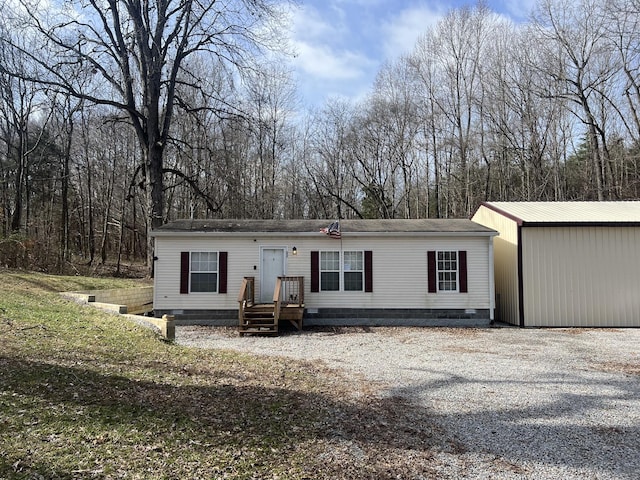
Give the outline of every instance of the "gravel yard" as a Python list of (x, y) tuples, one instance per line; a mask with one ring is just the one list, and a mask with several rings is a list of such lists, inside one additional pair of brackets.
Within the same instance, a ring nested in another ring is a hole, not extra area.
[(297, 333), (287, 333), (277, 337), (239, 337), (233, 329), (209, 327), (178, 327), (176, 334), (177, 343), (194, 347), (230, 349), (262, 355), (274, 355), (322, 362), (328, 367), (339, 369), (375, 384), (377, 395), (386, 398), (403, 398), (415, 408), (417, 422), (436, 423), (458, 448), (437, 450), (432, 466), (439, 478), (640, 479), (640, 329), (528, 329), (506, 328), (472, 329), (426, 328), (352, 328), (312, 329)]

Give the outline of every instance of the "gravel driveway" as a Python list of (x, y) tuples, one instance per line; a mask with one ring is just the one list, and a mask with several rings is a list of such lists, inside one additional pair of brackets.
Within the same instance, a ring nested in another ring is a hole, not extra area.
[(445, 478), (640, 479), (640, 329), (528, 329), (506, 328), (473, 329), (401, 328), (351, 328), (312, 330), (275, 337), (238, 337), (234, 330), (202, 327), (179, 327), (175, 338), (179, 344), (205, 348), (226, 348), (263, 355), (277, 355), (324, 362), (328, 366), (345, 370), (381, 385), (380, 394), (408, 399), (424, 411), (461, 445), (460, 452), (438, 452), (439, 476)]

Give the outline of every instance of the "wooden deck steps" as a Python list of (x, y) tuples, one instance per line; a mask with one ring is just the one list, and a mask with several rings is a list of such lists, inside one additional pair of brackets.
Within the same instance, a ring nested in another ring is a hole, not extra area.
[(243, 317), (239, 326), (239, 332), (241, 336), (245, 334), (264, 334), (277, 335), (278, 331), (278, 326), (274, 317), (274, 304), (259, 304), (244, 308)]
[(279, 320), (289, 321), (298, 331), (302, 329), (304, 310), (304, 282), (303, 277), (277, 277), (276, 286), (273, 296), (273, 303), (255, 304), (255, 277), (245, 277), (238, 297), (239, 307), (239, 332), (240, 336), (247, 334), (278, 335)]

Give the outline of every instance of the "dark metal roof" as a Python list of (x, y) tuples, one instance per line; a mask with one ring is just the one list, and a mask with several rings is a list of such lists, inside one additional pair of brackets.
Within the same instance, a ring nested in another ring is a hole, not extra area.
[[(238, 233), (274, 233), (283, 234), (316, 233), (330, 225), (333, 221), (320, 220), (225, 220), (209, 219), (211, 220), (175, 220), (154, 230), (155, 233), (185, 232)], [(357, 233), (399, 233), (465, 233), (492, 234), (493, 230), (467, 219), (410, 219), (406, 220), (398, 219), (373, 219), (371, 220), (340, 220), (340, 226), (342, 234)]]

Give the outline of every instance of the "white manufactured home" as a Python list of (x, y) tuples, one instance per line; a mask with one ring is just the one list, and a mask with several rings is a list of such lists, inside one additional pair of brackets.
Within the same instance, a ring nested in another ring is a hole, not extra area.
[[(241, 314), (250, 307), (278, 303), (277, 308), (297, 307), (306, 325), (465, 325), (488, 324), (493, 318), (494, 300), (492, 239), (498, 232), (468, 220), (344, 220), (329, 230), (326, 220), (187, 220), (171, 222), (155, 230), (155, 274), (154, 315), (173, 314), (178, 323), (221, 324), (252, 323)], [(274, 316), (273, 309), (267, 315)]]
[(497, 299), (497, 319), (524, 327), (640, 327), (640, 201), (621, 202), (487, 202), (481, 205), (473, 217), (474, 221), (498, 231), (500, 235), (494, 239), (495, 283)]

